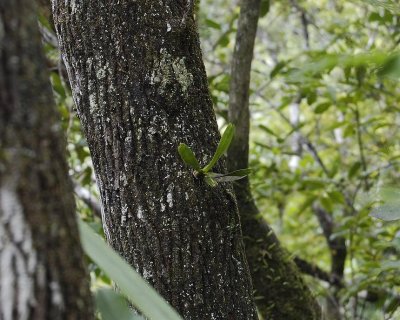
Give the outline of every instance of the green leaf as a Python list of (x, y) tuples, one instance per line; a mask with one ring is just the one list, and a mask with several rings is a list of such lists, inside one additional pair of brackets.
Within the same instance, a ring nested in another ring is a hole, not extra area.
[(186, 164), (190, 166), (195, 170), (199, 172), (201, 172), (201, 168), (199, 163), (193, 152), (190, 148), (190, 147), (183, 143), (181, 143), (178, 148), (178, 151), (182, 159)]
[(400, 208), (399, 204), (393, 205), (395, 204), (383, 204), (375, 208), (373, 208), (370, 214), (373, 217), (386, 221), (393, 221), (400, 220)]
[(345, 198), (341, 192), (334, 190), (335, 191), (328, 192), (328, 195), (331, 200), (336, 203), (343, 204), (345, 204)]
[(85, 252), (115, 283), (123, 294), (128, 297), (132, 304), (146, 317), (153, 319), (178, 320), (183, 320), (174, 309), (125, 261), (114, 251), (83, 221), (79, 219), (79, 226), (82, 245)]
[(249, 168), (245, 169), (241, 169), (230, 172), (226, 174), (210, 173), (208, 175), (218, 182), (229, 182), (239, 180), (249, 175), (249, 174), (253, 171)]
[(235, 132), (235, 128), (233, 124), (228, 124), (228, 125), (223, 134), (219, 143), (216, 151), (213, 157), (206, 167), (203, 168), (203, 172), (207, 173), (208, 172), (212, 169), (224, 153), (226, 152), (230, 145), (233, 138)]
[(326, 211), (331, 212), (333, 211), (333, 204), (329, 197), (324, 196), (320, 198), (320, 200), (321, 204)]
[(53, 88), (54, 91), (63, 99), (67, 98), (66, 97), (66, 93), (60, 77), (58, 74), (59, 73), (52, 72), (51, 75), (51, 80)]
[(321, 180), (313, 179), (303, 179), (301, 182), (301, 183), (306, 189), (313, 190), (322, 189), (326, 187), (326, 182)]
[(217, 41), (217, 45), (221, 46), (222, 47), (227, 47), (230, 42), (230, 40), (227, 34), (225, 34)]
[(348, 173), (348, 178), (350, 179), (352, 178), (357, 174), (361, 167), (361, 162), (357, 161), (358, 162), (355, 162), (349, 170)]
[(264, 17), (269, 11), (270, 7), (270, 0), (261, 0), (260, 9), (260, 17)]
[(378, 73), (379, 76), (385, 76), (390, 77), (396, 79), (400, 78), (400, 56), (399, 54), (391, 56), (387, 59), (380, 69)]
[(318, 104), (314, 110), (315, 113), (317, 114), (321, 114), (328, 110), (331, 107), (332, 103), (330, 102), (326, 102)]
[(206, 25), (212, 28), (219, 30), (221, 30), (221, 25), (213, 20), (210, 19), (206, 19), (205, 22)]
[(365, 66), (360, 66), (356, 67), (356, 75), (359, 86), (361, 86), (364, 82), (365, 77), (367, 73), (367, 70)]
[(398, 2), (393, 0), (352, 0), (352, 2), (357, 2), (368, 3), (375, 7), (382, 7), (388, 10), (389, 10), (393, 11), (397, 13), (400, 9), (400, 6)]
[(124, 297), (117, 293), (113, 290), (109, 288), (100, 288), (95, 293), (95, 297), (96, 307), (100, 314), (102, 320), (116, 320), (114, 319), (123, 320), (144, 320), (141, 316), (135, 315), (133, 313), (128, 306), (126, 301)]
[(279, 138), (279, 136), (271, 130), (271, 129), (264, 125), (260, 125), (259, 127), (264, 131), (269, 134), (275, 137)]
[(281, 61), (277, 63), (270, 73), (270, 78), (272, 79), (286, 66), (288, 62), (286, 61)]
[(379, 204), (372, 209), (370, 215), (376, 218), (386, 221), (391, 221), (400, 220), (400, 188), (386, 187), (382, 187), (379, 191), (377, 198)]

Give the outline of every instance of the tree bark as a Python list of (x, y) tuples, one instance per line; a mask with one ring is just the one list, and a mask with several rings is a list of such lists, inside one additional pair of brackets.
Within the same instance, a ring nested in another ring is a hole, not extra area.
[[(192, 1), (175, 0), (163, 1), (109, 1), (89, 0), (82, 2), (68, 2), (53, 0), (54, 20), (79, 116), (92, 156), (103, 207), (103, 225), (108, 242), (133, 266), (187, 319), (257, 319), (252, 296), (252, 287), (243, 247), (237, 205), (231, 184), (221, 184), (214, 188), (208, 186), (201, 177), (196, 179), (191, 169), (182, 162), (177, 151), (178, 143), (186, 143), (192, 148), (203, 166), (210, 160), (218, 142), (219, 134), (210, 96), (193, 15)], [(218, 173), (227, 171), (223, 160), (215, 168)]]
[[(320, 308), (303, 280), (299, 271), (279, 242), (273, 231), (263, 219), (252, 197), (248, 178), (244, 178), (233, 185), (237, 199), (242, 222), (243, 234), (247, 257), (252, 277), (254, 282), (256, 301), (260, 314), (266, 319), (320, 319)], [(236, 136), (228, 152), (228, 169), (232, 171), (248, 167), (250, 115), (249, 104), (249, 90), (251, 66), (260, 8), (260, 0), (242, 0), (235, 47), (232, 59), (232, 64), (229, 101), (229, 121), (236, 125)]]
[(55, 106), (43, 56), (34, 5), (32, 0), (1, 0), (0, 5), (0, 320), (21, 319), (93, 319), (93, 312), (87, 274), (83, 264), (83, 254), (80, 247), (72, 185), (69, 180), (63, 136)]

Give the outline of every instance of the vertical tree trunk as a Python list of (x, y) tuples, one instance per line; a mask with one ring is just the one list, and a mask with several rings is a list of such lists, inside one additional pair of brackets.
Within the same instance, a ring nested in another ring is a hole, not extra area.
[[(177, 152), (178, 145), (182, 142), (191, 146), (203, 165), (210, 160), (218, 142), (219, 135), (210, 97), (191, 5), (191, 1), (176, 0), (162, 1), (145, 0), (133, 1), (88, 0), (83, 2), (68, 2), (53, 0), (54, 19), (78, 112), (91, 152), (104, 209), (103, 223), (108, 242), (134, 267), (187, 319), (257, 319), (252, 297), (252, 287), (242, 242), (236, 199), (230, 184), (221, 184), (214, 188), (208, 186), (203, 179), (194, 177), (192, 170), (182, 162)], [(216, 168), (216, 172), (225, 172), (223, 160)]]
[(0, 320), (22, 319), (93, 319), (93, 313), (90, 292), (80, 246), (75, 213), (75, 203), (71, 184), (68, 178), (68, 169), (65, 157), (65, 146), (54, 103), (42, 52), (33, 0), (1, 0), (0, 5)]
[[(320, 309), (303, 280), (294, 263), (282, 247), (272, 230), (260, 215), (251, 193), (249, 181), (246, 177), (233, 185), (237, 198), (241, 217), (246, 254), (254, 282), (256, 301), (261, 315), (266, 319), (320, 319)], [(228, 152), (228, 167), (231, 171), (248, 167), (250, 114), (249, 107), (249, 93), (250, 75), (254, 44), (257, 28), (260, 5), (260, 0), (242, 0), (241, 5), (241, 10), (239, 18), (235, 49), (232, 59), (232, 64), (229, 103), (229, 120), (236, 125), (236, 138), (233, 142)]]

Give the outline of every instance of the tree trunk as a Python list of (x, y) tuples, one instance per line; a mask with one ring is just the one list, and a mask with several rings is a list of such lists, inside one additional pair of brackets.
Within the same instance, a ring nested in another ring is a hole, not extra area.
[[(182, 162), (177, 151), (178, 143), (186, 143), (193, 149), (203, 165), (210, 160), (218, 142), (219, 135), (210, 97), (196, 29), (191, 1), (176, 0), (164, 1), (110, 1), (88, 0), (84, 2), (68, 2), (53, 0), (54, 20), (80, 119), (92, 156), (104, 210), (103, 223), (108, 242), (158, 290), (186, 319), (257, 319), (252, 297), (252, 288), (247, 263), (245, 259), (236, 201), (231, 184), (221, 184), (214, 188), (208, 186), (201, 177), (194, 177), (192, 170)], [(223, 160), (216, 167), (216, 172), (226, 172)]]
[(22, 319), (93, 319), (93, 313), (90, 290), (79, 241), (75, 210), (75, 204), (72, 187), (68, 177), (68, 169), (65, 157), (65, 143), (53, 100), (52, 93), (41, 47), (34, 2), (30, 0), (1, 0), (0, 5), (0, 320)]
[[(234, 183), (234, 189), (237, 197), (239, 209), (242, 221), (243, 234), (247, 258), (254, 283), (256, 300), (260, 314), (266, 319), (320, 319), (320, 309), (303, 280), (300, 273), (294, 263), (288, 256), (287, 252), (283, 249), (273, 231), (263, 219), (252, 197), (248, 177)], [(232, 64), (229, 103), (229, 120), (236, 125), (236, 137), (228, 152), (228, 167), (230, 171), (248, 167), (250, 114), (249, 107), (249, 93), (250, 75), (254, 44), (257, 28), (260, 5), (260, 0), (242, 0), (241, 5), (241, 10), (239, 18), (235, 49), (232, 59)]]

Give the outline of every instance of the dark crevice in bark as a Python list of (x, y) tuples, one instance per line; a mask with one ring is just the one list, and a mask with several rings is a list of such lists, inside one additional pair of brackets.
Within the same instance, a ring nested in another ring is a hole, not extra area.
[(80, 247), (72, 185), (68, 177), (68, 169), (66, 160), (65, 143), (58, 115), (56, 111), (41, 45), (34, 2), (27, 0), (5, 0), (0, 2), (0, 236), (0, 319), (90, 319), (94, 317), (88, 279), (83, 263), (83, 254)]
[[(180, 142), (188, 144), (204, 164), (210, 159), (218, 143), (219, 135), (210, 97), (195, 24), (192, 15), (187, 15), (187, 1), (89, 1), (73, 4), (53, 0), (54, 19), (80, 120), (91, 152), (104, 211), (103, 224), (108, 242), (133, 266), (187, 319), (256, 319), (256, 314), (252, 299), (252, 288), (242, 242), (236, 201), (231, 184), (222, 184), (215, 188), (209, 187), (203, 180), (193, 177), (192, 172), (180, 159), (177, 149)], [(219, 172), (226, 172), (225, 164), (222, 160), (215, 169)]]
[[(241, 217), (246, 254), (254, 283), (257, 306), (262, 316), (266, 319), (320, 319), (320, 309), (308, 288), (305, 284), (296, 266), (282, 247), (272, 230), (261, 216), (252, 196), (248, 178), (244, 178), (233, 185), (238, 201), (239, 210)], [(260, 0), (241, 1), (241, 12), (239, 18), (235, 49), (232, 59), (232, 64), (229, 103), (229, 121), (236, 125), (236, 136), (228, 152), (228, 170), (235, 170), (248, 167), (250, 114), (249, 107), (249, 91), (251, 64), (253, 57), (253, 51), (258, 21), (260, 5)]]

